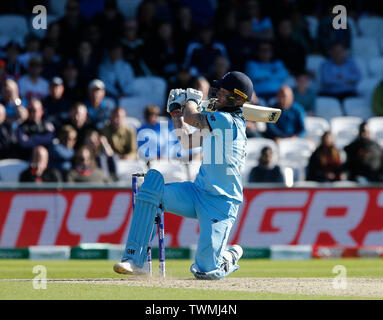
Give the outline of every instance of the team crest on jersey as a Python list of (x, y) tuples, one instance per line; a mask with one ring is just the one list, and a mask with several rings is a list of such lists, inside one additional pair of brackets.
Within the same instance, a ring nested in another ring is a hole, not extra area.
[(212, 115), (211, 113), (210, 117), (212, 121), (216, 121), (216, 119), (213, 113)]

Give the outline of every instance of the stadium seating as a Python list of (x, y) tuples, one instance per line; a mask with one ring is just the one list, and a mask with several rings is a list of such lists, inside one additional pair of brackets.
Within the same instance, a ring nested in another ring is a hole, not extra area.
[(369, 75), (369, 67), (367, 61), (370, 61), (358, 56), (353, 57), (353, 58), (357, 66), (361, 73), (362, 79), (364, 79), (368, 77)]
[(360, 32), (359, 27), (356, 21), (351, 17), (347, 17), (347, 22), (349, 29), (350, 27), (351, 34), (351, 38), (353, 39), (359, 36), (360, 36)]
[(144, 160), (126, 160), (120, 159), (117, 163), (117, 176), (121, 181), (125, 181), (131, 183), (131, 175), (134, 173), (143, 172), (147, 172), (148, 169)]
[(141, 127), (142, 124), (141, 121), (136, 118), (132, 117), (127, 117), (126, 120), (126, 124), (130, 127), (134, 128), (136, 130)]
[(350, 143), (357, 137), (359, 129), (359, 125), (363, 122), (363, 119), (356, 117), (346, 116), (348, 117), (336, 117), (330, 120), (331, 127), (331, 131), (334, 137), (335, 144), (339, 149), (343, 149), (347, 145)]
[(142, 1), (143, 0), (117, 0), (117, 5), (121, 14), (123, 14), (125, 18), (129, 19), (130, 18), (135, 18), (138, 7)]
[(372, 37), (376, 37), (376, 38), (380, 37), (381, 32), (383, 28), (383, 18), (379, 17), (360, 17), (358, 21), (358, 26), (362, 36)]
[(165, 183), (177, 182), (181, 182), (187, 180), (188, 178), (188, 173), (186, 168), (184, 164), (178, 161), (155, 160), (151, 161), (150, 162), (149, 167), (152, 169), (159, 170), (157, 171), (161, 172), (164, 177)]
[(383, 117), (371, 117), (368, 121), (368, 126), (371, 132), (372, 138), (379, 143), (382, 148), (383, 148)]
[(324, 118), (327, 120), (331, 120), (331, 118), (341, 116), (343, 116), (343, 111), (342, 113), (341, 105), (338, 99), (330, 97), (324, 97), (320, 96), (316, 98), (315, 114), (316, 116)]
[(305, 127), (307, 134), (307, 139), (308, 139), (314, 142), (317, 147), (320, 143), (320, 141), (322, 136), (326, 131), (330, 131), (330, 126), (329, 121), (325, 119), (320, 117), (312, 116), (307, 116), (305, 119)]
[(65, 11), (67, 0), (59, 0), (61, 1), (54, 0), (50, 0), (49, 3), (49, 11), (58, 16), (61, 17), (64, 15), (65, 15)]
[(144, 110), (146, 106), (150, 103), (150, 101), (148, 97), (134, 96), (132, 97), (123, 97), (119, 99), (119, 106), (120, 106), (126, 110), (127, 114), (129, 117), (133, 117), (141, 121), (144, 121)]
[(368, 65), (369, 73), (374, 77), (382, 78), (383, 76), (383, 57), (379, 56), (381, 57), (376, 57), (368, 60)]
[(365, 98), (369, 106), (370, 104), (371, 106), (372, 96), (374, 91), (376, 87), (381, 79), (380, 77), (369, 77), (371, 78), (363, 79), (358, 83), (357, 88), (357, 92), (359, 96)]
[(258, 163), (258, 159), (261, 153), (262, 148), (266, 147), (264, 146), (269, 146), (273, 151), (274, 156), (273, 161), (273, 162), (277, 162), (278, 160), (279, 155), (278, 146), (273, 140), (265, 138), (250, 138), (247, 142), (247, 158), (246, 156), (247, 161), (253, 163), (251, 164), (256, 165)]
[(346, 98), (343, 102), (343, 107), (346, 113), (346, 115), (355, 117), (359, 117), (363, 119), (364, 120), (366, 120), (372, 116), (372, 112), (371, 107), (369, 102), (366, 98), (360, 97), (349, 97), (351, 98)]
[(23, 44), (24, 38), (29, 32), (28, 24), (26, 18), (20, 15), (0, 15), (0, 46), (2, 47), (6, 45), (10, 41), (14, 41), (20, 44)]
[(315, 144), (311, 141), (307, 139), (301, 138), (285, 138), (287, 139), (282, 139), (278, 142), (280, 159), (279, 164), (283, 167), (287, 167), (291, 168), (297, 172), (295, 175), (297, 180), (305, 180), (305, 171), (310, 157), (312, 153), (315, 149)]
[(320, 70), (322, 63), (326, 60), (324, 56), (316, 54), (308, 54), (306, 58), (306, 69), (312, 73), (315, 77), (313, 81), (313, 86), (316, 90), (320, 88), (320, 80), (321, 82), (320, 75)]
[(29, 167), (29, 162), (25, 161), (17, 159), (7, 159), (3, 160), (0, 160), (0, 182), (18, 182), (20, 173)]
[(372, 37), (367, 37), (361, 36), (363, 37), (358, 37), (354, 39), (353, 39), (351, 51), (352, 55), (360, 57), (367, 59), (370, 59), (374, 57), (378, 57), (380, 55), (380, 51), (377, 39)]

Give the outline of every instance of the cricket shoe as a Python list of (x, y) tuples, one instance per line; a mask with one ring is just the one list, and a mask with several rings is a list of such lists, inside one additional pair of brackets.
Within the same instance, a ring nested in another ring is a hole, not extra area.
[(243, 254), (243, 249), (238, 245), (236, 244), (231, 246), (226, 250), (231, 253), (233, 257), (233, 264), (236, 264), (242, 256)]
[(149, 275), (149, 266), (148, 262), (145, 262), (142, 268), (141, 268), (134, 264), (132, 260), (131, 261), (130, 259), (125, 261), (117, 263), (114, 265), (113, 270), (117, 273), (121, 274), (134, 275)]

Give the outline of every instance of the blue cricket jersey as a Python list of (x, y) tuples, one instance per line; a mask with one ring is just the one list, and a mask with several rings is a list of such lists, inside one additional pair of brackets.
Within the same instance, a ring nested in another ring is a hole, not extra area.
[(246, 137), (246, 121), (237, 117), (233, 117), (230, 113), (219, 111), (206, 113), (211, 130), (208, 134), (204, 136), (202, 144), (203, 158), (199, 172), (194, 183), (200, 188), (214, 195), (224, 196), (242, 202), (243, 200), (243, 192), (242, 179), (240, 171), (245, 162), (247, 138)]

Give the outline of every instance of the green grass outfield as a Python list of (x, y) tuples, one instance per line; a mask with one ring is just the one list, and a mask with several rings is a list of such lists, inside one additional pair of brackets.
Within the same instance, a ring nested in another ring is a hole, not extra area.
[[(89, 279), (112, 278), (121, 279), (121, 275), (115, 274), (112, 269), (113, 261), (101, 260), (38, 261), (24, 260), (0, 260), (0, 284), (0, 300), (31, 299), (116, 299), (141, 299), (145, 300), (166, 299), (195, 300), (258, 299), (356, 299), (364, 297), (344, 297), (340, 296), (302, 295), (275, 293), (226, 290), (207, 290), (184, 288), (135, 287), (123, 285), (84, 283), (62, 283), (48, 282), (46, 290), (37, 290), (33, 288), (31, 281), (3, 281), (7, 279), (33, 279), (37, 275), (32, 273), (33, 267), (40, 264), (47, 268), (47, 279)], [(343, 264), (347, 269), (347, 276), (354, 278), (383, 278), (383, 259), (355, 259), (291, 261), (259, 260), (244, 259), (240, 263), (240, 269), (227, 278), (331, 278), (335, 276), (332, 272), (334, 266)], [(189, 270), (192, 260), (166, 260), (167, 279), (189, 279), (194, 278)], [(153, 264), (153, 272), (157, 274), (157, 260)], [(217, 282), (226, 281), (224, 279)]]

